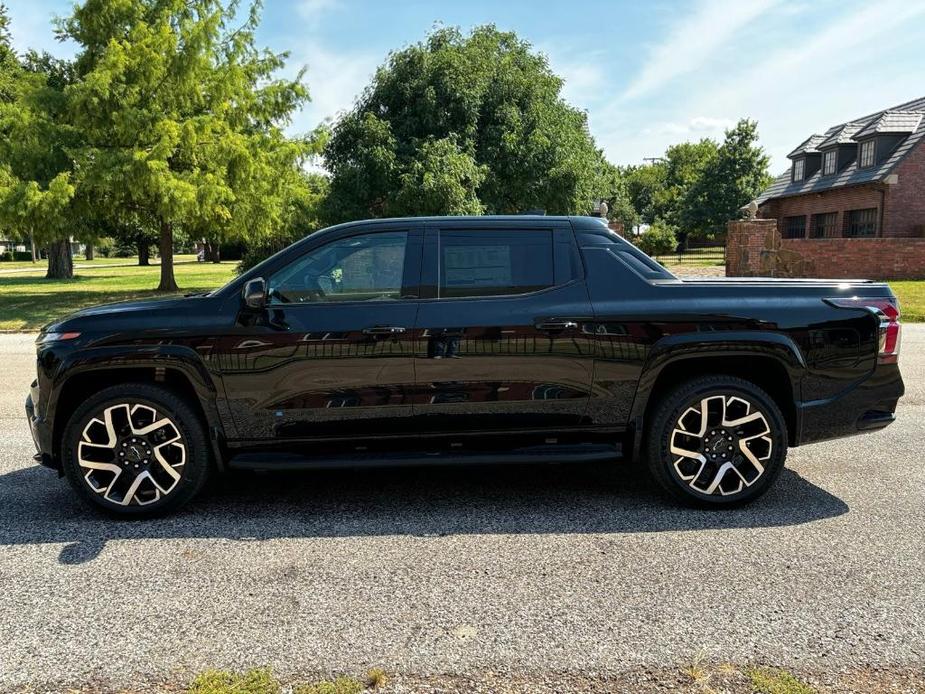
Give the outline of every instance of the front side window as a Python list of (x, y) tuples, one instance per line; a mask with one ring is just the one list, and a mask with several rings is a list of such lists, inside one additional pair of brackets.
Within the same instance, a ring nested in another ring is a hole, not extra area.
[(336, 240), (308, 252), (270, 277), (268, 284), (270, 304), (318, 302), (368, 301), (395, 300), (401, 298), (408, 232), (383, 232), (353, 236)]
[(849, 211), (845, 217), (845, 222), (844, 237), (871, 237), (876, 235), (877, 231), (877, 208), (868, 208), (870, 209), (855, 210)]
[(833, 150), (825, 153), (823, 157), (823, 175), (833, 175), (836, 171), (836, 166), (837, 152)]
[(797, 238), (804, 238), (806, 229), (806, 216), (793, 216), (784, 218), (784, 238), (792, 239)]
[(875, 142), (872, 140), (868, 140), (861, 143), (859, 147), (859, 167), (862, 168), (868, 167), (874, 165)]
[(478, 297), (521, 294), (540, 290), (554, 285), (554, 257), (552, 231), (539, 231), (468, 230), (464, 231), (441, 231), (439, 235), (439, 298), (466, 297)]
[(793, 181), (801, 181), (804, 179), (805, 165), (805, 159), (798, 159), (793, 162)]

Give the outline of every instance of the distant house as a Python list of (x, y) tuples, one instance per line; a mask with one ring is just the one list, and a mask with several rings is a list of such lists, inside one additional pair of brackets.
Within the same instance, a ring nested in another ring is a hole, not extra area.
[(792, 166), (757, 198), (759, 219), (774, 220), (781, 237), (779, 247), (768, 245), (761, 254), (740, 254), (726, 272), (763, 272), (774, 266), (790, 276), (865, 277), (874, 279), (925, 278), (925, 97), (833, 126), (821, 134), (810, 135), (788, 155)]
[(811, 135), (787, 156), (792, 162), (790, 168), (757, 198), (760, 218), (776, 219), (783, 239), (810, 239), (925, 236), (925, 97), (833, 126), (824, 133)]

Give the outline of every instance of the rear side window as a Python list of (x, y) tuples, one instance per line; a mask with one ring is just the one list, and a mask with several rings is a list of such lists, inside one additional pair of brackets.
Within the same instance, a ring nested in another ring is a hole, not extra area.
[(439, 271), (439, 298), (499, 296), (534, 292), (554, 285), (554, 257), (552, 232), (543, 230), (506, 231), (500, 230), (467, 230), (463, 231), (440, 231), (438, 245)]

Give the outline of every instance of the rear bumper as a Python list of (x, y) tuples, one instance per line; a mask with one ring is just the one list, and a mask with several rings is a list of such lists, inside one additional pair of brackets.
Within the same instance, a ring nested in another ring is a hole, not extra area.
[(53, 455), (52, 434), (47, 422), (44, 418), (36, 414), (35, 401), (33, 397), (37, 388), (37, 384), (33, 383), (32, 391), (27, 397), (25, 403), (25, 411), (30, 430), (37, 452), (34, 457), (37, 462), (47, 467), (60, 471), (60, 465)]
[(798, 406), (799, 426), (795, 444), (800, 445), (879, 430), (895, 421), (895, 411), (899, 399), (904, 393), (904, 385), (898, 369), (895, 365), (879, 367), (865, 380), (833, 398), (803, 403)]

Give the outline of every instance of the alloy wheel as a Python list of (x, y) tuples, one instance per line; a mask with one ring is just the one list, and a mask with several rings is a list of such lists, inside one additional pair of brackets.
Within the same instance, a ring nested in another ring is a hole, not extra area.
[(103, 411), (89, 420), (83, 429), (77, 447), (77, 462), (88, 487), (107, 501), (122, 506), (151, 504), (171, 494), (181, 480), (183, 467), (187, 461), (187, 446), (180, 428), (168, 416), (149, 405), (125, 402), (106, 407)]
[(674, 457), (673, 466), (680, 480), (700, 494), (726, 496), (736, 494), (753, 485), (764, 474), (773, 449), (772, 432), (766, 416), (752, 403), (742, 397), (731, 395), (714, 395), (705, 397), (688, 407), (679, 417), (670, 435), (669, 450)]

